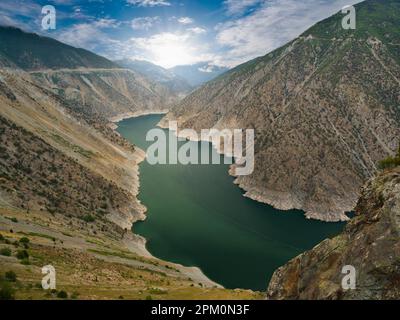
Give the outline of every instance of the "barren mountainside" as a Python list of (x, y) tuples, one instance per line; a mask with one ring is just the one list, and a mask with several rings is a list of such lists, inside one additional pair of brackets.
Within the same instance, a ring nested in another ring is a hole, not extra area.
[(347, 220), (344, 213), (354, 209), (361, 185), (375, 173), (377, 161), (394, 152), (400, 135), (400, 46), (400, 0), (379, 1), (369, 0), (357, 5), (357, 30), (344, 30), (341, 25), (343, 15), (339, 13), (315, 25), (299, 37), (283, 47), (264, 56), (237, 67), (205, 85), (178, 104), (163, 120), (161, 125), (166, 126), (168, 120), (178, 119), (179, 128), (209, 129), (254, 128), (256, 136), (255, 145), (255, 170), (252, 175), (237, 178), (237, 182), (250, 198), (270, 204), (280, 209), (303, 209), (308, 217), (329, 221)]
[[(74, 109), (64, 98), (54, 95), (49, 89), (38, 87), (27, 73), (14, 74), (7, 71), (0, 71), (1, 80), (0, 84), (0, 116), (4, 118), (2, 122), (2, 145), (5, 154), (0, 167), (4, 174), (2, 186), (7, 192), (2, 194), (6, 202), (16, 206), (29, 205), (38, 209), (50, 209), (56, 212), (65, 212), (85, 215), (88, 211), (97, 212), (105, 203), (90, 204), (96, 199), (92, 198), (100, 189), (92, 189), (93, 181), (97, 179), (97, 187), (110, 184), (110, 189), (120, 189), (118, 198), (123, 202), (118, 207), (108, 211), (109, 217), (122, 227), (130, 227), (131, 222), (140, 218), (144, 210), (135, 198), (138, 191), (137, 163), (143, 159), (142, 151), (136, 149), (107, 127), (108, 122), (101, 117), (86, 121), (92, 117), (86, 113), (83, 105), (74, 104)], [(87, 192), (77, 191), (76, 187), (84, 188)], [(24, 195), (24, 203), (20, 201), (20, 194)], [(81, 205), (76, 197), (83, 197)], [(77, 206), (81, 206), (82, 210), (76, 210)]]
[(29, 73), (38, 84), (49, 89), (73, 104), (81, 104), (93, 114), (99, 114), (106, 118), (112, 118), (122, 114), (159, 111), (167, 109), (168, 105), (178, 100), (176, 95), (162, 85), (149, 81), (143, 76), (130, 70), (118, 69), (87, 69), (69, 70), (62, 69), (62, 70), (34, 72)]

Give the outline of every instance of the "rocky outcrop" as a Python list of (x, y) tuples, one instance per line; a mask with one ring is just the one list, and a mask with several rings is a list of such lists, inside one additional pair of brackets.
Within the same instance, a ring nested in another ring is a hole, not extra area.
[[(294, 259), (276, 271), (270, 283), (267, 294), (269, 299), (400, 299), (400, 167), (386, 171), (367, 183), (361, 192), (361, 196), (356, 209), (356, 216), (347, 226), (342, 234), (333, 239), (326, 240), (310, 251), (305, 253)], [(344, 266), (353, 266), (356, 271), (356, 290), (343, 290), (342, 285), (342, 280), (345, 275), (341, 273)]]
[(177, 120), (181, 129), (192, 128), (198, 131), (211, 128), (222, 129), (255, 129), (255, 170), (252, 175), (237, 178), (236, 183), (246, 191), (246, 196), (272, 205), (280, 209), (303, 209), (308, 217), (328, 221), (347, 220), (345, 212), (352, 211), (357, 201), (361, 185), (375, 174), (377, 161), (394, 152), (397, 147), (397, 138), (400, 134), (400, 56), (399, 49), (400, 37), (399, 26), (400, 0), (381, 1), (369, 0), (357, 5), (357, 30), (343, 30), (341, 24), (343, 15), (339, 13), (319, 23), (285, 46), (266, 55), (238, 67), (210, 82), (187, 97), (168, 114), (161, 125), (165, 126), (168, 120)]

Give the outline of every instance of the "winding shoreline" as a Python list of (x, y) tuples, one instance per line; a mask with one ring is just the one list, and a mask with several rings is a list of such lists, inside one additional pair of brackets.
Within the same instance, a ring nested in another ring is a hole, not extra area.
[[(243, 197), (250, 199), (257, 202), (271, 206), (275, 209), (283, 211), (298, 210), (303, 211), (306, 219), (320, 221), (328, 223), (333, 223), (346, 222), (350, 220), (343, 205), (343, 214), (322, 214), (312, 211), (306, 211), (301, 208), (301, 204), (295, 199), (291, 193), (287, 192), (278, 193), (270, 190), (268, 195), (264, 192), (259, 191), (250, 186), (247, 186), (245, 182), (241, 181), (240, 177), (234, 174), (235, 164), (230, 166), (228, 173), (235, 179), (233, 183), (243, 191)], [(197, 133), (196, 136), (186, 135), (181, 134), (178, 125), (178, 132), (175, 133), (178, 138), (187, 139), (194, 142), (198, 142), (201, 141), (211, 143), (218, 153), (228, 157), (232, 157), (232, 155), (224, 153), (224, 149), (220, 145), (216, 145), (213, 140), (201, 140), (201, 135)], [(167, 124), (170, 119), (166, 116), (160, 120), (157, 126), (163, 129), (169, 129)]]
[[(145, 257), (168, 263), (175, 267), (184, 275), (208, 287), (224, 288), (223, 286), (208, 278), (198, 266), (189, 267), (179, 264), (162, 260), (152, 255), (148, 250), (146, 246), (147, 244), (147, 239), (133, 232), (134, 224), (138, 222), (144, 222), (147, 218), (147, 207), (143, 205), (139, 199), (136, 200), (144, 209), (138, 218), (131, 221), (131, 233), (127, 233), (124, 237), (125, 244), (133, 251)], [(118, 123), (126, 119), (131, 119), (149, 115), (164, 115), (169, 112), (166, 110), (159, 111), (139, 112), (123, 114), (109, 119), (111, 127), (114, 131), (119, 127)], [(138, 194), (140, 194), (140, 165), (146, 158), (145, 151), (137, 147), (138, 151), (144, 154), (136, 164), (138, 167)]]

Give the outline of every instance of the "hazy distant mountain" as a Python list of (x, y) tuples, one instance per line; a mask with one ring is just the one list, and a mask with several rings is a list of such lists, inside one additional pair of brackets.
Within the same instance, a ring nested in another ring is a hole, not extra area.
[(122, 60), (115, 61), (115, 63), (123, 67), (140, 73), (155, 82), (160, 83), (164, 85), (174, 92), (180, 94), (186, 94), (190, 92), (193, 88), (184, 78), (178, 76), (171, 71), (154, 64), (147, 61), (141, 60), (124, 59)]
[(0, 26), (0, 58), (2, 66), (15, 66), (28, 71), (46, 69), (55, 69), (68, 68), (70, 69), (82, 67), (91, 68), (115, 68), (119, 66), (105, 58), (83, 49), (73, 47), (60, 42), (52, 38), (44, 37), (31, 33), (27, 33), (17, 28), (11, 27), (4, 27)]
[(268, 54), (237, 67), (205, 85), (187, 97), (169, 113), (165, 119), (177, 119), (181, 128), (193, 128), (198, 131), (204, 128), (254, 128), (256, 133), (255, 150), (255, 170), (252, 175), (238, 178), (236, 182), (247, 191), (246, 196), (285, 209), (297, 208), (307, 211), (307, 217), (335, 221), (345, 218), (344, 212), (352, 210), (356, 203), (361, 185), (376, 172), (376, 162), (397, 149), (400, 133), (400, 0), (368, 0), (357, 5), (357, 30), (343, 30), (342, 25), (343, 13), (339, 13), (315, 25), (299, 37), (286, 45)]
[(197, 63), (199, 64), (177, 66), (170, 69), (173, 73), (185, 79), (191, 85), (195, 87), (199, 86), (215, 78), (225, 72), (229, 70), (228, 68), (216, 66), (208, 63)]

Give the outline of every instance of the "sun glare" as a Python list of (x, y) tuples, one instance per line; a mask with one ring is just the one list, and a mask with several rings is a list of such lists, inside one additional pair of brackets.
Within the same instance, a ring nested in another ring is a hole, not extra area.
[(178, 44), (167, 44), (159, 47), (154, 53), (155, 62), (159, 65), (164, 67), (169, 68), (173, 67), (177, 65), (191, 64), (194, 58), (190, 53), (190, 48), (184, 45)]
[(191, 35), (187, 34), (161, 33), (148, 38), (135, 39), (135, 45), (146, 52), (146, 56), (142, 57), (142, 59), (150, 61), (165, 68), (170, 68), (179, 65), (185, 65), (192, 64), (199, 62), (198, 45)]

